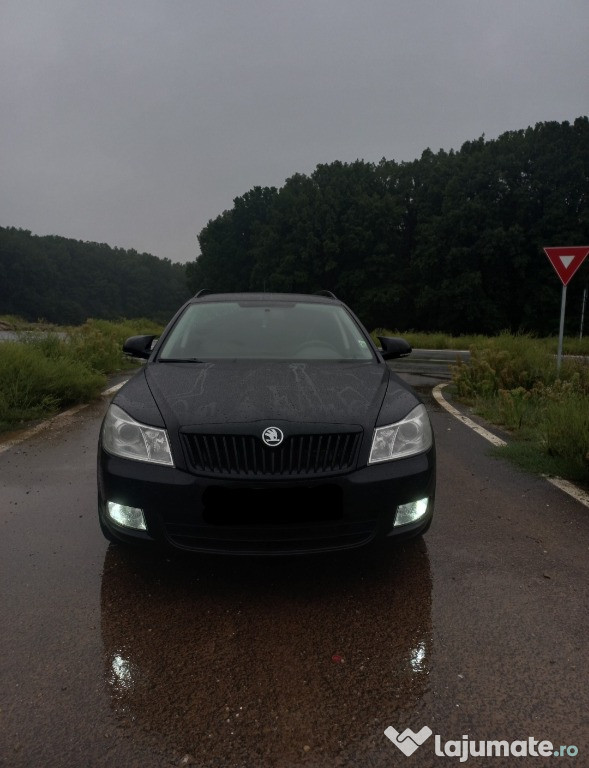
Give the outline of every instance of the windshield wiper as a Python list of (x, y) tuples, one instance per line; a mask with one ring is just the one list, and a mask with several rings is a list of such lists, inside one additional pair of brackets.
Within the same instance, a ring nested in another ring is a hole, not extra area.
[(158, 358), (158, 362), (167, 363), (183, 363), (187, 362), (192, 363), (204, 363), (205, 361), (195, 358), (162, 358)]

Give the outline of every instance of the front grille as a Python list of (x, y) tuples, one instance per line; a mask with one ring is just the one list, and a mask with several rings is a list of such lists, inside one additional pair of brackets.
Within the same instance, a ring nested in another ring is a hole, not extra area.
[(250, 435), (235, 435), (183, 433), (182, 438), (190, 468), (193, 472), (229, 476), (313, 476), (343, 472), (354, 468), (362, 432), (357, 432), (290, 435), (277, 447), (267, 447), (260, 438)]

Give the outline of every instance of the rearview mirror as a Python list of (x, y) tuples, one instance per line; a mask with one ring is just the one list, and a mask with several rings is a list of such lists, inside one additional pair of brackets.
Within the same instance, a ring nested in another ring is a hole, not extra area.
[(379, 335), (378, 339), (381, 345), (381, 351), (382, 357), (386, 360), (407, 356), (412, 352), (412, 347), (405, 339), (398, 337), (380, 337)]
[(123, 348), (123, 352), (133, 357), (145, 359), (149, 358), (154, 345), (154, 341), (158, 338), (154, 335), (141, 335), (130, 337), (124, 342)]

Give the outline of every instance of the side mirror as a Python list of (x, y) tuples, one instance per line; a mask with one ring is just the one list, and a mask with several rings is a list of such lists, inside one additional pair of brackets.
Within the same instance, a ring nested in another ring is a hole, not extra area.
[(403, 357), (409, 355), (412, 351), (412, 347), (405, 339), (397, 337), (380, 337), (379, 335), (378, 339), (381, 345), (381, 352), (383, 359), (388, 360)]
[(154, 341), (158, 338), (153, 335), (142, 335), (130, 337), (123, 343), (123, 352), (133, 357), (147, 359), (150, 357), (152, 349), (154, 345)]

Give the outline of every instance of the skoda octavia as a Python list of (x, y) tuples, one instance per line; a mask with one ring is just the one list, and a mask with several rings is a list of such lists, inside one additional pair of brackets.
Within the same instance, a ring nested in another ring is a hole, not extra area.
[(216, 294), (202, 291), (180, 308), (160, 336), (136, 336), (126, 340), (124, 351), (146, 362), (112, 398), (101, 426), (98, 449), (98, 510), (100, 526), (107, 540), (126, 543), (153, 542), (195, 552), (249, 554), (292, 554), (342, 550), (426, 532), (433, 518), (436, 476), (435, 441), (427, 410), (419, 396), (393, 372), (386, 361), (411, 353), (411, 346), (401, 338), (379, 337), (379, 347), (351, 309), (327, 291), (312, 295), (267, 293)]

